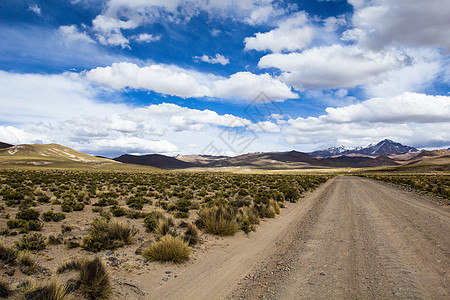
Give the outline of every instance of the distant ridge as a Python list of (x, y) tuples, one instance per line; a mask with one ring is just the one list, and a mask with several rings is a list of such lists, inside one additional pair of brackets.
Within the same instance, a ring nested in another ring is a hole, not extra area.
[(375, 145), (371, 144), (365, 147), (350, 148), (341, 146), (342, 147), (334, 147), (322, 150), (318, 150), (310, 153), (312, 155), (316, 157), (327, 157), (339, 155), (348, 155), (352, 154), (372, 156), (376, 157), (383, 155), (389, 156), (390, 155), (400, 155), (409, 153), (414, 152), (420, 151), (414, 147), (400, 144), (389, 139), (385, 139), (376, 144)]
[(7, 143), (1, 142), (0, 143), (0, 149), (4, 148), (8, 148), (14, 146), (12, 145)]
[(151, 154), (138, 156), (138, 155), (125, 154), (121, 156), (113, 159), (113, 160), (124, 163), (142, 165), (155, 167), (163, 169), (178, 169), (187, 168), (195, 166), (194, 164), (182, 161), (175, 158), (159, 154)]

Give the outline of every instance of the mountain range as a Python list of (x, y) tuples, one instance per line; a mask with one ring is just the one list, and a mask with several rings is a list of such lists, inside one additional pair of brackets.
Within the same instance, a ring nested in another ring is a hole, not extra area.
[(91, 156), (57, 144), (46, 144), (20, 145), (14, 146), (4, 143), (0, 143), (0, 166), (11, 166), (24, 165), (29, 166), (68, 167), (130, 169), (154, 167), (161, 169), (216, 168), (227, 168), (231, 167), (272, 170), (295, 169), (353, 168), (388, 167), (399, 167), (404, 169), (439, 170), (450, 170), (450, 151), (445, 149), (426, 151), (420, 151), (413, 147), (407, 146), (388, 140), (384, 140), (376, 144), (358, 148), (351, 148), (339, 147), (307, 153), (296, 151), (283, 152), (249, 153), (233, 157), (223, 156), (195, 155), (179, 155), (174, 157), (158, 154), (136, 155), (127, 154), (111, 159), (104, 157)]
[(360, 147), (350, 148), (342, 146), (338, 147), (334, 147), (323, 150), (319, 150), (309, 153), (316, 157), (327, 157), (339, 155), (351, 155), (349, 154), (358, 155), (376, 156), (385, 155), (400, 155), (410, 153), (419, 152), (419, 150), (414, 147), (403, 145), (388, 139), (385, 139), (376, 144), (371, 144), (365, 147)]

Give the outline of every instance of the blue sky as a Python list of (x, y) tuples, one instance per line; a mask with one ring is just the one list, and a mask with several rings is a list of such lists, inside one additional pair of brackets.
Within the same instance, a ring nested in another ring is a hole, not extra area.
[[(387, 138), (418, 147), (450, 147), (449, 49), (450, 23), (443, 7), (450, 7), (450, 0), (411, 0), (401, 4), (395, 0), (319, 0), (297, 1), (247, 0), (107, 0), (27, 1), (7, 0), (0, 2), (0, 141), (12, 143), (58, 143), (92, 154), (115, 156), (123, 153), (206, 154), (236, 154), (259, 151), (309, 151), (332, 146), (362, 146)], [(258, 118), (252, 117), (249, 111), (258, 112)]]

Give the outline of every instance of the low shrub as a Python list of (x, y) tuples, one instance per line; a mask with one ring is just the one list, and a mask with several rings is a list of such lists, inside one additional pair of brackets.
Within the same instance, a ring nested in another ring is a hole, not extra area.
[(151, 244), (143, 250), (143, 256), (150, 261), (158, 260), (159, 261), (169, 261), (177, 263), (181, 263), (188, 260), (190, 256), (191, 252), (187, 242), (183, 241), (180, 237), (176, 237), (169, 235), (165, 235), (167, 236), (162, 237), (160, 241)]
[(13, 229), (17, 228), (20, 229), (20, 232), (26, 233), (30, 231), (39, 231), (43, 227), (43, 223), (37, 220), (28, 220), (30, 221), (20, 219), (17, 219), (13, 220), (8, 220), (6, 223), (8, 227), (8, 228)]
[(189, 218), (189, 214), (188, 212), (184, 212), (179, 211), (175, 212), (173, 216), (176, 218), (182, 219), (185, 218)]
[(117, 221), (110, 221), (103, 219), (95, 219), (92, 224), (90, 235), (84, 238), (82, 247), (90, 251), (97, 252), (103, 249), (111, 249), (115, 248), (132, 243), (137, 230), (134, 228)]
[(45, 222), (49, 222), (51, 221), (58, 222), (66, 218), (65, 214), (64, 213), (56, 212), (56, 213), (52, 211), (48, 211), (44, 213), (43, 213), (42, 217)]
[(215, 207), (207, 208), (200, 210), (199, 215), (199, 223), (201, 227), (205, 232), (217, 235), (224, 236), (233, 235), (239, 230), (239, 226), (236, 219), (236, 214), (233, 208), (224, 206)]
[(111, 207), (110, 206), (110, 211), (114, 217), (120, 217), (126, 215), (128, 210), (126, 208), (115, 205)]
[(33, 233), (32, 235), (24, 234), (22, 238), (18, 241), (15, 242), (16, 246), (19, 250), (40, 250), (44, 249), (46, 245), (45, 243), (46, 237), (45, 237), (40, 233)]
[(32, 209), (28, 208), (30, 209), (25, 209), (18, 212), (17, 213), (15, 218), (18, 219), (29, 221), (32, 220), (39, 220), (40, 213), (36, 210)]
[(160, 210), (156, 210), (151, 212), (144, 218), (144, 226), (151, 232), (153, 232), (157, 226), (158, 220), (166, 218), (165, 217), (164, 212)]

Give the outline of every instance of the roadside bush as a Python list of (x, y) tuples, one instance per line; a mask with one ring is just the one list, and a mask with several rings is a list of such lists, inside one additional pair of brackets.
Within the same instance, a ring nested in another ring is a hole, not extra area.
[(239, 226), (236, 220), (236, 214), (233, 209), (229, 207), (220, 206), (216, 207), (207, 208), (200, 210), (199, 215), (199, 223), (201, 227), (205, 232), (217, 235), (224, 236), (233, 235), (239, 230)]
[(241, 229), (242, 230), (246, 233), (248, 233), (252, 231), (255, 231), (256, 227), (256, 225), (260, 223), (260, 220), (259, 215), (257, 211), (254, 207), (244, 207), (238, 210), (237, 219)]
[(166, 235), (159, 241), (150, 245), (143, 250), (143, 256), (150, 261), (158, 260), (159, 261), (170, 261), (176, 263), (181, 263), (188, 260), (190, 256), (191, 252), (187, 242), (183, 241), (180, 237), (174, 237), (170, 235)]
[(133, 227), (128, 226), (120, 222), (116, 221), (110, 221), (103, 219), (95, 219), (92, 224), (90, 235), (84, 238), (82, 247), (90, 251), (97, 252), (103, 249), (111, 249), (130, 244), (133, 242), (135, 234), (137, 233), (137, 230)]
[(19, 250), (40, 250), (44, 249), (46, 245), (45, 243), (46, 237), (45, 237), (40, 233), (33, 233), (32, 235), (24, 234), (22, 238), (18, 241), (15, 242), (16, 246)]
[(182, 237), (184, 241), (188, 243), (191, 246), (197, 244), (199, 241), (199, 237), (200, 233), (199, 230), (196, 225), (192, 223), (188, 223), (187, 226), (187, 228), (185, 232)]
[(261, 205), (255, 205), (255, 207), (257, 210), (261, 218), (275, 218), (276, 212), (273, 206), (269, 204), (263, 204)]

